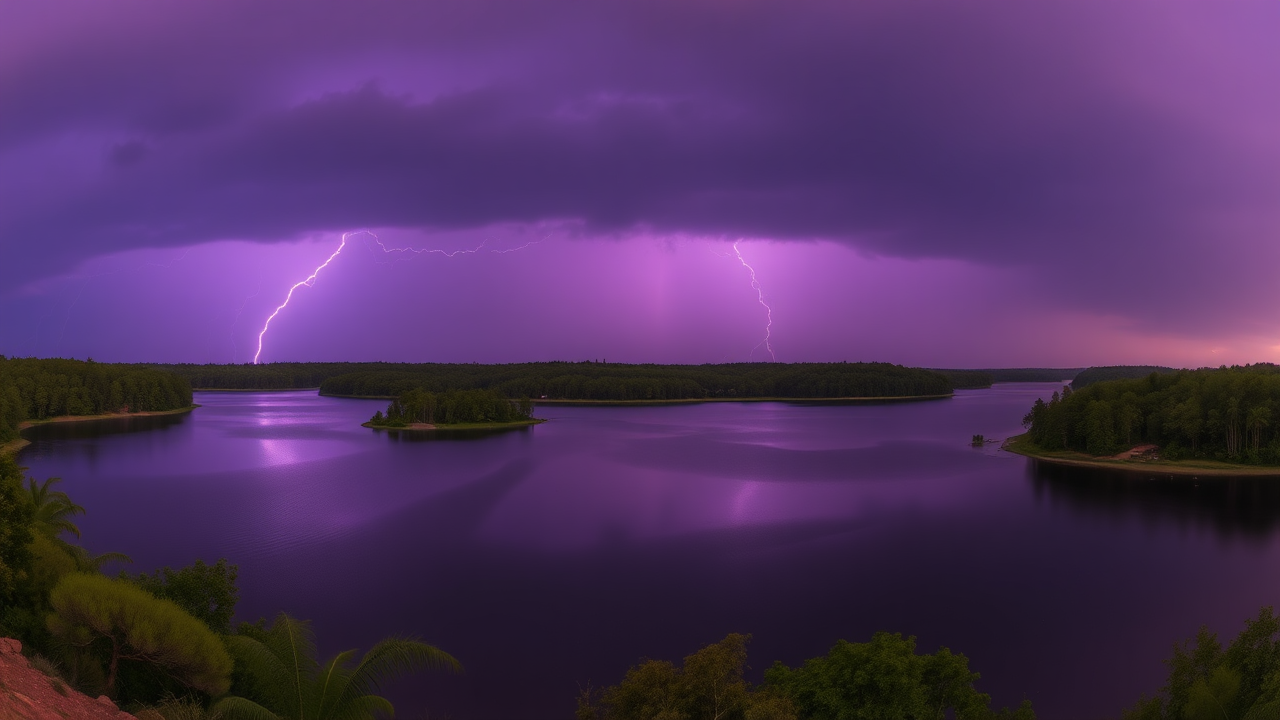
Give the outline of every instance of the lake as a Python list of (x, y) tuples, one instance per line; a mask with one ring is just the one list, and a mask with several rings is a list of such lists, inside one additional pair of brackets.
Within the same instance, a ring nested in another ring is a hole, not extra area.
[(481, 437), (408, 439), (359, 427), (386, 402), (318, 397), (314, 392), (195, 394), (202, 407), (187, 416), (39, 427), (19, 459), (35, 477), (61, 476), (64, 490), (88, 510), (78, 523), (92, 552), (121, 551), (134, 557), (131, 573), (225, 557), (240, 566), (240, 620), (286, 612), (313, 621), (323, 653), (370, 645), (389, 634), (415, 634), (456, 656), (467, 669), (461, 676), (421, 676), (397, 683), (389, 692), (403, 718), (508, 719), (571, 718), (579, 686), (614, 684), (641, 656), (676, 660), (730, 632), (751, 633), (751, 678), (778, 659), (792, 665), (825, 653), (836, 640), (865, 641), (878, 629), (914, 635), (925, 653), (944, 645), (967, 655), (997, 707), (1031, 698), (1042, 720), (1116, 716), (1143, 693), (1158, 690), (1172, 645), (1205, 624), (1229, 640), (1263, 604), (1280, 601), (1280, 489), (1273, 479), (1178, 480), (1044, 466), (997, 449), (968, 447), (972, 434), (1001, 439), (1021, 432), (1020, 417), (1054, 384), (1004, 384), (935, 401), (853, 405), (732, 403), (647, 407), (539, 407), (549, 423)]

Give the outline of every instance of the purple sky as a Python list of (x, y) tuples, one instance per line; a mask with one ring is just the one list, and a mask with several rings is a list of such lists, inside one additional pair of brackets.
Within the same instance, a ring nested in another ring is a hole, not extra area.
[(387, 255), (361, 234), (271, 323), (263, 360), (507, 361), (606, 358), (616, 361), (711, 362), (767, 359), (765, 313), (732, 244), (754, 268), (773, 317), (771, 344), (778, 360), (882, 360), (935, 367), (1152, 363), (1193, 366), (1280, 359), (1280, 42), (1280, 7), (1273, 3), (1083, 2), (658, 2), (219, 3), (87, 2), (74, 9), (9, 2), (0, 11), (0, 352), (131, 361), (243, 362), (252, 358), (262, 324), (288, 291), (338, 248), (342, 232), (369, 228), (389, 247), (481, 250), (466, 255)]

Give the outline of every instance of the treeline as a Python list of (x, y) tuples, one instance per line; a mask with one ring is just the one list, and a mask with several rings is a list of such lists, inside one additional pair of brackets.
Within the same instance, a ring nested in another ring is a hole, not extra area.
[(969, 370), (957, 369), (934, 369), (949, 378), (956, 389), (977, 389), (989, 387), (995, 383), (1030, 382), (1059, 382), (1073, 378), (1082, 372), (1083, 368), (994, 368)]
[(440, 393), (433, 393), (417, 387), (403, 393), (389, 405), (385, 415), (378, 411), (369, 422), (375, 426), (402, 427), (412, 423), (423, 423), (441, 425), (476, 423), (505, 423), (525, 421), (531, 419), (533, 404), (527, 397), (514, 401), (493, 390), (450, 390)]
[(1074, 376), (1071, 385), (1074, 390), (1079, 390), (1093, 383), (1114, 380), (1144, 378), (1152, 373), (1167, 374), (1175, 372), (1173, 368), (1158, 366), (1100, 366), (1087, 368)]
[(91, 415), (119, 412), (138, 412), (180, 409), (192, 405), (192, 390), (187, 380), (174, 374), (145, 366), (60, 359), (6, 358), (0, 355), (0, 442), (17, 438), (19, 423), (64, 415)]
[(415, 366), (411, 364), (399, 363), (266, 363), (258, 365), (248, 364), (162, 364), (149, 366), (185, 377), (194, 389), (277, 390), (318, 388), (325, 379), (346, 373), (380, 370), (401, 370)]
[(975, 689), (979, 674), (970, 670), (967, 657), (943, 647), (933, 654), (917, 654), (915, 638), (877, 632), (869, 643), (838, 642), (826, 656), (810, 659), (796, 669), (777, 662), (765, 674), (765, 682), (755, 687), (744, 680), (749, 636), (733, 634), (684, 658), (682, 665), (651, 659), (631, 668), (619, 684), (598, 690), (589, 688), (579, 694), (577, 720), (654, 720), (660, 718), (715, 718), (723, 720), (836, 720), (868, 718), (987, 720), (1034, 720), (1036, 714), (1028, 700), (1015, 710), (992, 711), (990, 696)]
[(1076, 450), (1096, 455), (1108, 455), (1143, 442), (1158, 445), (1167, 459), (1195, 457), (1254, 464), (1280, 464), (1280, 423), (1275, 413), (1280, 406), (1280, 369), (1271, 363), (1159, 374), (1155, 371), (1140, 379), (1097, 382), (1074, 392), (1068, 385), (1046, 402), (1039, 399), (1023, 420), (1033, 444), (1045, 450)]
[(54, 689), (65, 695), (67, 685), (93, 698), (105, 694), (141, 720), (172, 720), (195, 718), (370, 718), (374, 708), (391, 716), (391, 703), (376, 694), (380, 684), (410, 671), (459, 668), (457, 661), (439, 649), (410, 638), (391, 638), (378, 643), (358, 660), (351, 650), (322, 661), (307, 623), (281, 614), (269, 622), (231, 624), (239, 596), (236, 566), (222, 559), (211, 565), (198, 561), (177, 571), (167, 567), (155, 573), (106, 575), (103, 568), (129, 559), (115, 552), (94, 557), (75, 542), (81, 536), (73, 518), (85, 512), (50, 479), (40, 483), (24, 476), (11, 457), (0, 455), (0, 637), (18, 638), (33, 666), (50, 676)]
[(1085, 368), (1005, 368), (1003, 369), (989, 369), (983, 371), (992, 374), (995, 383), (1023, 382), (1058, 382), (1077, 377)]
[(932, 370), (946, 377), (954, 389), (978, 389), (989, 388), (995, 382), (995, 378), (989, 371), (979, 370), (947, 369), (934, 369)]
[(467, 389), (491, 389), (505, 396), (574, 400), (649, 401), (704, 399), (886, 397), (950, 394), (953, 384), (938, 372), (883, 363), (814, 363), (792, 364), (754, 363), (710, 365), (635, 365), (590, 362), (580, 363), (551, 362), (496, 365), (435, 364), (416, 365), (410, 370), (382, 370), (350, 373), (327, 379), (321, 385), (321, 394), (393, 398), (415, 387), (431, 392)]

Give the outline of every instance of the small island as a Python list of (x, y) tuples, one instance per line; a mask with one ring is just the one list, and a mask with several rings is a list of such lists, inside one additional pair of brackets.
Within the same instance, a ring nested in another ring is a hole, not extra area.
[(391, 402), (386, 412), (379, 411), (362, 426), (379, 430), (435, 431), (442, 430), (488, 430), (511, 429), (539, 424), (546, 420), (532, 417), (533, 403), (529, 398), (510, 399), (493, 390), (452, 390), (440, 393), (433, 393), (421, 388), (413, 388), (403, 393)]
[(1002, 448), (1040, 461), (1064, 465), (1138, 471), (1161, 475), (1208, 476), (1280, 476), (1280, 423), (1273, 421), (1273, 411), (1280, 406), (1280, 368), (1272, 363), (1168, 372), (1153, 371), (1141, 378), (1096, 381), (1078, 390), (1066, 385), (1047, 402), (1039, 398), (1023, 420), (1027, 433), (1006, 440)]

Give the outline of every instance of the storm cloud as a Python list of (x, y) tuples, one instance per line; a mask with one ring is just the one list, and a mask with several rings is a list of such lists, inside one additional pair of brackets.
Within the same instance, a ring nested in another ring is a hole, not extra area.
[(1221, 301), (1254, 308), (1271, 301), (1280, 201), (1280, 47), (1271, 35), (1280, 14), (1274, 6), (1116, 3), (726, 3), (714, 2), (263, 5), (243, 2), (180, 7), (135, 3), (85, 6), (77, 19), (37, 7), (3, 10), (7, 47), (0, 62), (0, 243), (25, 257), (0, 267), (0, 288), (65, 269), (84, 257), (140, 247), (173, 247), (226, 239), (276, 242), (314, 232), (366, 227), (457, 230), (506, 223), (561, 223), (593, 238), (667, 234), (843, 243), (872, 256), (944, 259), (1024, 268), (1043, 277), (1042, 291), (1088, 309), (1130, 312), (1155, 328), (1238, 324), (1256, 330), (1270, 322), (1256, 314), (1220, 312)]

